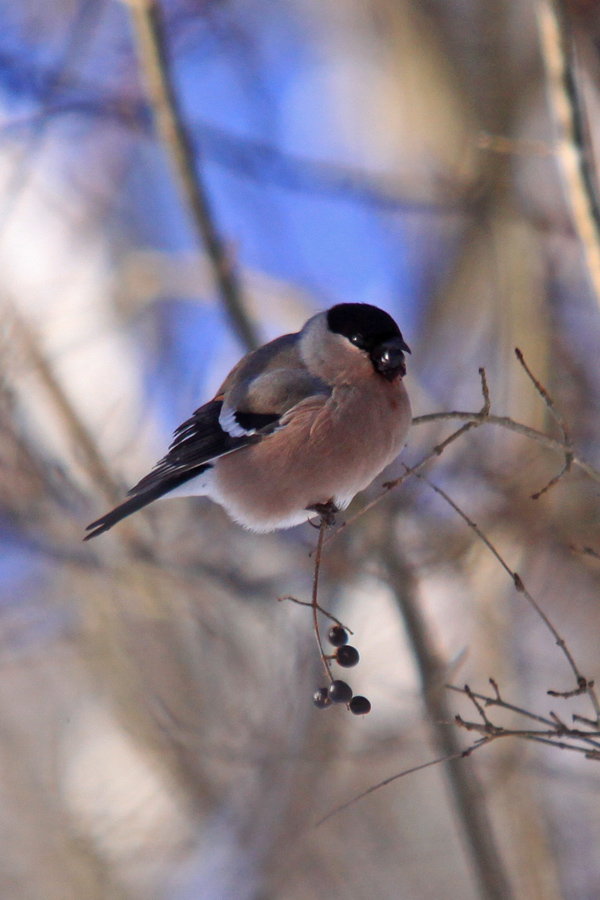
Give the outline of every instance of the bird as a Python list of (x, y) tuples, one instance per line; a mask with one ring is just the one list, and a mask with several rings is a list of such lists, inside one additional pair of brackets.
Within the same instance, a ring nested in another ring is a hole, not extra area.
[(356, 494), (367, 487), (402, 451), (411, 422), (411, 406), (403, 381), (406, 372), (405, 353), (411, 353), (395, 320), (384, 310), (366, 303), (340, 303), (310, 317), (299, 332), (280, 336), (243, 357), (232, 370), (213, 399), (201, 406), (175, 432), (167, 454), (129, 491), (127, 500), (89, 525), (84, 541), (106, 532), (123, 519), (162, 497), (205, 495), (222, 506), (234, 521), (257, 534), (292, 527), (319, 515), (331, 517), (346, 508)]

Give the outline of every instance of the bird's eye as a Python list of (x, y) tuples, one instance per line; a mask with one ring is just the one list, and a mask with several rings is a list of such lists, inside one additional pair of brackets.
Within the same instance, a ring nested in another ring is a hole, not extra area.
[(363, 336), (360, 334), (352, 334), (349, 339), (351, 343), (352, 343), (356, 346), (361, 347), (363, 344)]

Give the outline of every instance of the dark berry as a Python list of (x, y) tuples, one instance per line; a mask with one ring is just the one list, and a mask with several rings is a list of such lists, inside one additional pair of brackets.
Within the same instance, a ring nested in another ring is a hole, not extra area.
[(322, 687), (314, 692), (313, 697), (313, 704), (319, 709), (325, 708), (331, 704), (331, 700), (328, 695), (328, 687)]
[(341, 680), (335, 680), (329, 685), (328, 692), (328, 696), (332, 703), (349, 703), (352, 697), (352, 691), (349, 685), (345, 682)]
[(330, 627), (327, 636), (328, 641), (335, 647), (340, 647), (348, 643), (348, 635), (345, 629), (338, 625)]
[(343, 667), (349, 668), (355, 666), (359, 661), (360, 657), (358, 651), (352, 645), (346, 645), (338, 648), (335, 656), (338, 664)]
[(371, 702), (365, 697), (360, 695), (356, 695), (349, 701), (349, 710), (355, 715), (364, 715), (370, 712), (371, 708)]

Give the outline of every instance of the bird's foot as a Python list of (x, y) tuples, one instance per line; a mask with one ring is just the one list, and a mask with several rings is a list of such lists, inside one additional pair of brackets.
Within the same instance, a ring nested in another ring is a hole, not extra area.
[(335, 517), (339, 510), (332, 498), (325, 503), (318, 503), (307, 507), (307, 510), (317, 513), (320, 518), (320, 523), (310, 523), (315, 525), (315, 527), (320, 527), (323, 522), (329, 527), (333, 527), (335, 523)]

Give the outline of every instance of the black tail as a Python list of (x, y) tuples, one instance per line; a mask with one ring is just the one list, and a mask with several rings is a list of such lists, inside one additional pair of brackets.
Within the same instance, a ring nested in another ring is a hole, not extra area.
[(89, 533), (82, 539), (86, 541), (107, 531), (120, 521), (168, 493), (205, 470), (208, 466), (198, 466), (195, 470), (188, 471), (180, 476), (165, 478), (150, 488), (134, 495), (96, 521), (92, 522), (86, 529)]
[(89, 533), (84, 538), (84, 542), (103, 533), (111, 528), (120, 521), (135, 512), (162, 496), (166, 491), (155, 491), (144, 493), (130, 498), (99, 519), (88, 525), (86, 529)]

